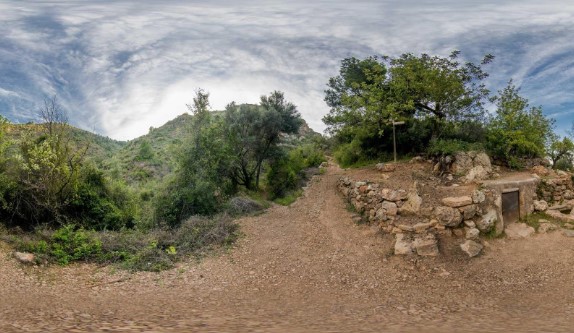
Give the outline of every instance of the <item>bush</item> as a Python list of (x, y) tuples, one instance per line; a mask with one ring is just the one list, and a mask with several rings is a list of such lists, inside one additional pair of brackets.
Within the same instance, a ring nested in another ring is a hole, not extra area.
[(218, 190), (214, 183), (206, 180), (198, 179), (193, 179), (187, 182), (176, 180), (169, 182), (165, 189), (161, 191), (160, 195), (156, 197), (155, 206), (154, 218), (157, 224), (161, 226), (176, 227), (180, 225), (182, 221), (194, 215), (213, 215), (218, 211), (221, 203), (221, 199), (218, 195)]
[(482, 144), (478, 143), (471, 143), (459, 140), (453, 139), (432, 139), (429, 143), (427, 150), (427, 154), (431, 157), (439, 157), (444, 156), (453, 155), (458, 152), (465, 151), (479, 151), (484, 150)]
[(102, 172), (91, 167), (86, 169), (82, 173), (76, 193), (68, 208), (66, 210), (66, 215), (75, 223), (87, 229), (100, 230), (118, 230), (122, 228), (133, 228), (135, 219), (135, 206), (132, 199), (133, 195), (129, 193), (126, 187), (118, 183), (114, 183), (110, 184), (109, 180), (105, 178)]
[(25, 251), (33, 252), (51, 261), (56, 262), (62, 265), (66, 265), (74, 261), (90, 261), (97, 260), (102, 254), (102, 244), (93, 234), (83, 229), (78, 229), (72, 225), (67, 225), (58, 229), (49, 236), (44, 236), (44, 239), (34, 241), (22, 242), (18, 247)]

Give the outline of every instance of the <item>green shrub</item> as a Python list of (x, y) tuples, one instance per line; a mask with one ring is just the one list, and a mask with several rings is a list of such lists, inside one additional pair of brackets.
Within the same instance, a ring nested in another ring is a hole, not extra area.
[(21, 242), (18, 247), (23, 250), (35, 253), (44, 258), (62, 265), (66, 265), (74, 261), (96, 261), (102, 254), (102, 243), (91, 233), (81, 228), (79, 229), (72, 225), (67, 225), (58, 229), (50, 235), (46, 236), (39, 236), (43, 239)]
[(184, 182), (175, 180), (168, 183), (165, 189), (161, 191), (160, 195), (156, 197), (155, 206), (154, 218), (157, 224), (162, 226), (175, 227), (179, 226), (183, 220), (194, 215), (210, 215), (214, 214), (219, 210), (221, 203), (221, 199), (218, 195), (218, 190), (214, 183), (206, 180), (198, 179), (193, 179), (188, 182)]
[(427, 155), (434, 157), (438, 157), (442, 156), (453, 155), (458, 152), (465, 151), (479, 151), (484, 150), (483, 146), (479, 143), (471, 143), (455, 139), (432, 139), (429, 143), (427, 150)]
[(118, 230), (122, 228), (130, 228), (134, 226), (135, 218), (135, 206), (132, 199), (133, 195), (128, 192), (127, 188), (119, 183), (110, 183), (108, 179), (104, 177), (102, 172), (94, 168), (86, 168), (81, 175), (77, 191), (67, 210), (67, 215), (77, 224), (87, 229), (100, 230)]

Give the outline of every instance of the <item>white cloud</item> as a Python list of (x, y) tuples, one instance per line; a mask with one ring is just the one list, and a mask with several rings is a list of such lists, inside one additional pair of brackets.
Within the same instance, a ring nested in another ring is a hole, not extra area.
[(260, 95), (281, 89), (299, 108), (304, 117), (316, 131), (323, 131), (321, 119), (329, 110), (323, 102), (323, 91), (328, 78), (337, 74), (339, 61), (345, 57), (378, 54), (398, 55), (403, 52), (426, 52), (446, 55), (454, 49), (461, 49), (465, 57), (477, 62), (484, 53), (493, 53), (498, 57), (488, 69), (492, 74), (489, 82), (496, 91), (512, 76), (534, 104), (562, 105), (571, 101), (574, 84), (570, 79), (574, 66), (572, 51), (574, 4), (566, 4), (562, 1), (483, 1), (478, 4), (452, 0), (434, 1), (336, 1), (322, 2), (302, 1), (288, 2), (206, 1), (202, 3), (174, 0), (165, 2), (137, 1), (103, 1), (94, 3), (59, 1), (27, 3), (25, 7), (18, 1), (4, 1), (0, 6), (0, 20), (7, 23), (0, 27), (0, 74), (6, 72), (11, 75), (0, 76), (0, 88), (26, 97), (19, 112), (29, 118), (22, 108), (29, 107), (31, 99), (41, 101), (44, 96), (57, 93), (61, 101), (72, 113), (71, 118), (74, 123), (88, 129), (94, 128), (115, 138), (125, 139), (146, 133), (150, 126), (158, 126), (186, 110), (184, 105), (192, 100), (194, 89), (200, 87), (210, 91), (213, 109), (221, 109), (230, 101), (256, 103)]

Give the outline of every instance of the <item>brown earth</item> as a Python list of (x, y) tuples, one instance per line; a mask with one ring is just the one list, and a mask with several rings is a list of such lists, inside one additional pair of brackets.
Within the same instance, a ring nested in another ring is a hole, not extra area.
[(25, 267), (15, 262), (6, 246), (0, 246), (0, 332), (317, 332), (573, 332), (574, 324), (574, 238), (567, 238), (556, 232), (523, 240), (492, 240), (480, 257), (468, 259), (454, 248), (437, 258), (395, 257), (391, 255), (393, 239), (379, 234), (374, 227), (354, 224), (343, 200), (336, 191), (335, 182), (343, 174), (358, 176), (363, 170), (344, 171), (331, 166), (326, 174), (313, 179), (303, 197), (289, 207), (274, 206), (262, 215), (239, 220), (244, 236), (233, 250), (196, 262), (189, 262), (167, 272), (132, 274), (112, 268), (84, 264), (65, 267)]

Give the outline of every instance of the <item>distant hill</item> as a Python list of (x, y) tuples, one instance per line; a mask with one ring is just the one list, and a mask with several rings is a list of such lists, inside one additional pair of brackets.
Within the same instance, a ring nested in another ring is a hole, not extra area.
[[(156, 128), (151, 127), (148, 133), (132, 140), (126, 141), (118, 141), (93, 133), (72, 127), (72, 140), (77, 147), (89, 146), (87, 158), (95, 163), (113, 178), (124, 182), (136, 191), (144, 189), (152, 190), (177, 169), (177, 155), (189, 134), (193, 116), (185, 113)], [(16, 142), (26, 133), (41, 133), (41, 124), (10, 124), (8, 130), (9, 136)], [(298, 134), (282, 136), (285, 145), (295, 145), (305, 139), (321, 135), (311, 130), (304, 120)], [(225, 111), (212, 111), (217, 115), (222, 115)]]
[[(120, 149), (126, 145), (126, 142), (116, 140), (71, 126), (71, 140), (76, 147), (88, 147), (88, 151), (87, 154), (88, 158), (98, 164), (105, 160), (112, 158)], [(7, 136), (9, 140), (12, 140), (14, 146), (20, 141), (23, 136), (27, 135), (39, 135), (42, 131), (42, 124), (9, 124), (7, 127)]]

